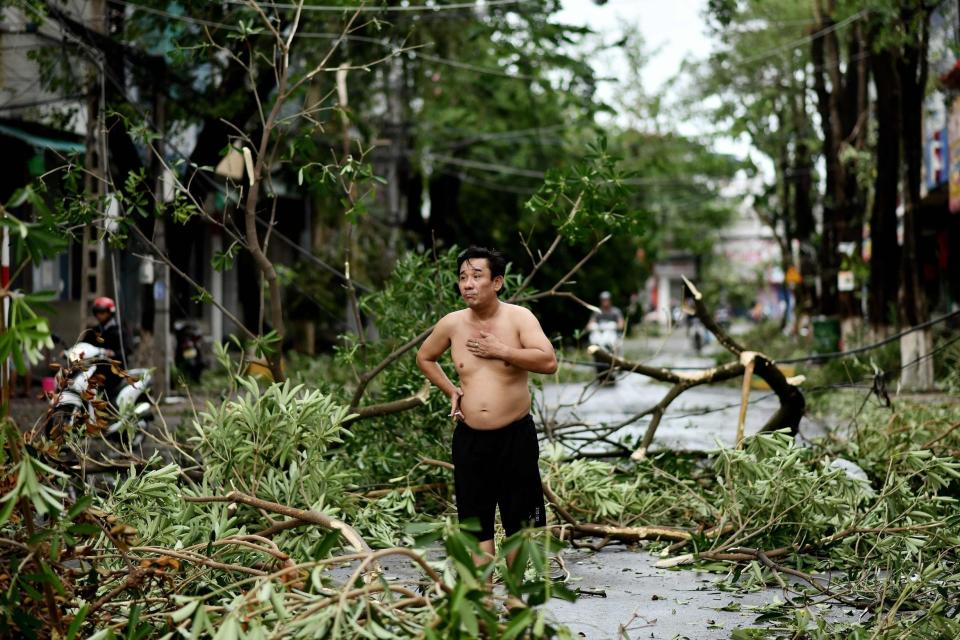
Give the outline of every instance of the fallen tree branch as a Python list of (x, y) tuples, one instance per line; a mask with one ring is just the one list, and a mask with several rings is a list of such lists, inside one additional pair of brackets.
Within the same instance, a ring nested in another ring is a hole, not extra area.
[(341, 423), (342, 426), (348, 426), (359, 420), (401, 412), (421, 406), (427, 403), (429, 399), (430, 385), (428, 380), (416, 393), (404, 398), (396, 400), (354, 409), (354, 413)]
[(680, 528), (657, 526), (625, 527), (590, 523), (582, 523), (576, 520), (562, 504), (558, 497), (545, 481), (542, 485), (544, 495), (563, 520), (569, 524), (574, 533), (584, 536), (590, 536), (627, 543), (634, 543), (644, 540), (689, 540), (692, 536), (691, 532)]
[[(309, 523), (340, 532), (349, 543), (359, 552), (370, 552), (371, 548), (353, 527), (340, 520), (314, 510), (304, 510), (264, 500), (236, 491), (232, 491), (224, 496), (185, 496), (184, 500), (188, 502), (202, 503), (215, 502), (235, 502), (287, 516), (303, 522)], [(260, 533), (264, 537), (269, 537)]]
[(749, 377), (756, 375), (765, 381), (778, 398), (780, 406), (760, 430), (765, 432), (788, 428), (795, 435), (805, 409), (805, 399), (798, 386), (803, 380), (802, 376), (788, 380), (773, 360), (759, 352), (749, 351), (728, 335), (715, 321), (712, 315), (703, 302), (702, 295), (694, 285), (685, 278), (685, 283), (694, 296), (696, 316), (727, 350), (737, 357), (738, 361), (694, 372), (680, 372), (626, 360), (607, 352), (594, 344), (588, 350), (595, 360), (605, 363), (616, 369), (640, 374), (673, 385), (663, 398), (651, 408), (634, 416), (633, 421), (647, 415), (652, 416), (639, 446), (630, 457), (638, 461), (644, 459), (658, 427), (669, 406), (680, 394), (693, 387), (744, 376), (737, 436), (738, 447), (742, 440), (742, 432), (746, 409), (746, 398), (749, 392)]
[(419, 462), (426, 465), (434, 466), (438, 466), (446, 469), (451, 471), (455, 468), (453, 464), (448, 462), (425, 457), (420, 457)]
[(253, 576), (261, 577), (267, 575), (266, 572), (240, 565), (219, 562), (208, 558), (204, 556), (184, 550), (174, 550), (158, 547), (143, 546), (145, 547), (134, 547), (130, 548), (129, 552), (143, 552), (150, 553), (177, 558), (185, 561), (204, 565), (216, 569), (224, 571), (243, 573)]
[(597, 360), (608, 364), (615, 368), (626, 371), (639, 373), (660, 381), (673, 383), (672, 387), (658, 403), (649, 409), (636, 415), (635, 419), (648, 415), (652, 415), (639, 447), (630, 457), (638, 461), (644, 459), (658, 427), (670, 404), (680, 395), (688, 389), (705, 384), (731, 379), (742, 375), (744, 368), (741, 363), (736, 362), (696, 372), (676, 372), (639, 363), (630, 362), (607, 352), (593, 344), (588, 351)]
[[(776, 563), (770, 557), (774, 555), (782, 555), (787, 550), (778, 549), (773, 551), (783, 553), (766, 552), (761, 549), (738, 547), (727, 553), (718, 553), (706, 552), (699, 555), (700, 559), (713, 560), (739, 560), (743, 561), (758, 560), (773, 572), (779, 581), (780, 579), (777, 574), (782, 573), (793, 576), (805, 581), (823, 594), (848, 606), (860, 607), (863, 603), (850, 600), (833, 591), (828, 587), (821, 585), (813, 575)], [(781, 586), (785, 586), (781, 581)]]
[[(791, 434), (796, 434), (805, 410), (805, 399), (798, 386), (804, 381), (803, 375), (788, 379), (777, 366), (775, 361), (758, 351), (755, 355), (755, 375), (763, 379), (777, 396), (781, 406), (762, 428), (761, 431), (773, 431), (786, 428), (790, 430)], [(718, 342), (739, 358), (746, 349), (726, 333), (717, 323), (703, 302), (702, 295), (693, 284), (684, 277), (684, 281), (694, 296), (696, 316), (713, 335), (717, 338)]]
[[(546, 253), (541, 255), (540, 259), (535, 263), (531, 271), (511, 297), (511, 300), (516, 300), (522, 292), (528, 288), (534, 277), (553, 254), (559, 245), (563, 237), (560, 233), (557, 233)], [(565, 225), (572, 222), (581, 208), (583, 194), (581, 193), (574, 202), (569, 213)], [(584, 263), (592, 254), (580, 262)], [(525, 248), (527, 247), (526, 242), (523, 242)], [(605, 238), (600, 244), (606, 241)]]
[(380, 489), (372, 490), (361, 495), (366, 498), (377, 498), (382, 497), (396, 493), (409, 491), (413, 493), (418, 493), (438, 489), (442, 489), (447, 487), (449, 483), (443, 482), (437, 482), (411, 486)]
[(433, 324), (415, 337), (402, 345), (389, 354), (378, 364), (372, 369), (360, 376), (357, 387), (352, 398), (350, 407), (352, 411), (356, 411), (369, 383), (378, 375), (390, 365), (418, 345), (431, 334), (436, 324)]
[(738, 449), (742, 449), (743, 445), (746, 415), (750, 391), (750, 385), (756, 361), (755, 352), (742, 352), (740, 355), (740, 360), (744, 367), (743, 379), (741, 389), (741, 405), (738, 418), (735, 446)]

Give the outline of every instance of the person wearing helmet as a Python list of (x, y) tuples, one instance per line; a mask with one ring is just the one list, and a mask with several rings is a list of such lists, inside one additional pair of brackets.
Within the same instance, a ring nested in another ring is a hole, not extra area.
[[(92, 312), (97, 321), (96, 325), (91, 326), (85, 330), (81, 337), (81, 341), (90, 343), (106, 350), (107, 356), (118, 362), (120, 367), (124, 370), (128, 369), (126, 357), (130, 342), (125, 337), (116, 316), (116, 303), (109, 297), (102, 296), (95, 299), (92, 308)], [(123, 379), (107, 367), (102, 367), (100, 372), (106, 377), (104, 385), (108, 397), (112, 399), (123, 384)]]
[[(600, 307), (592, 314), (586, 327), (591, 343), (602, 348), (609, 353), (615, 354), (619, 347), (625, 327), (625, 321), (622, 311), (612, 304), (612, 297), (610, 291), (603, 291), (600, 295)], [(612, 374), (610, 364), (597, 360), (595, 365), (600, 383), (608, 385), (615, 384), (616, 379)]]

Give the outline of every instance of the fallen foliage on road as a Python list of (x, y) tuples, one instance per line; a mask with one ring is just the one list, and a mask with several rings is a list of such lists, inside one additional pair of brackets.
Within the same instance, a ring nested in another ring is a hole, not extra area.
[[(34, 429), (27, 438), (10, 422), (3, 424), (0, 474), (0, 633), (7, 636), (75, 638), (460, 637), (568, 637), (540, 606), (550, 598), (574, 596), (557, 578), (565, 573), (559, 547), (622, 544), (658, 553), (663, 568), (700, 567), (718, 572), (726, 590), (782, 589), (782, 603), (764, 613), (756, 631), (737, 629), (736, 638), (958, 637), (960, 514), (960, 405), (954, 402), (883, 402), (879, 396), (849, 398), (842, 391), (819, 403), (845, 419), (820, 442), (798, 442), (791, 425), (747, 438), (741, 447), (709, 453), (651, 453), (637, 458), (568, 460), (569, 448), (544, 446), (543, 487), (553, 508), (546, 532), (526, 532), (502, 542), (498, 561), (479, 568), (473, 563), (474, 540), (453, 526), (448, 407), (442, 397), (418, 395), (421, 382), (407, 354), (426, 314), (436, 318), (453, 302), (452, 269), (443, 264), (432, 272), (420, 257), (401, 261), (391, 285), (363, 302), (367, 311), (384, 318), (378, 342), (346, 342), (331, 366), (272, 385), (243, 377), (243, 364), (223, 348), (217, 353), (227, 374), (222, 399), (209, 402), (176, 429), (153, 428), (149, 446), (134, 451), (124, 439), (109, 444), (122, 455), (118, 473), (91, 459), (88, 429)], [(857, 613), (848, 625), (821, 613), (826, 605)], [(346, 370), (365, 383), (344, 396), (342, 380)], [(508, 570), (502, 557), (515, 550), (521, 561)], [(491, 594), (485, 583), (495, 573), (499, 583)], [(514, 292), (524, 289), (519, 277), (510, 277)], [(437, 282), (451, 294), (437, 298)]]

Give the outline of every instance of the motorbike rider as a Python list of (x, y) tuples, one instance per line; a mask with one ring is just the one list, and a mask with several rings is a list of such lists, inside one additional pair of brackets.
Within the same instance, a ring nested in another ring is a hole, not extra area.
[[(79, 340), (105, 349), (107, 357), (118, 361), (120, 369), (127, 370), (126, 350), (131, 344), (124, 334), (116, 316), (117, 307), (115, 301), (108, 297), (102, 296), (93, 300), (92, 313), (97, 320), (97, 324), (86, 329)], [(115, 373), (111, 367), (101, 366), (97, 371), (105, 376), (104, 389), (109, 399), (113, 400), (124, 383), (124, 379)]]
[[(612, 352), (616, 349), (619, 338), (625, 327), (625, 320), (622, 311), (612, 304), (612, 295), (608, 290), (600, 293), (600, 308), (592, 314), (586, 327), (587, 332), (600, 332), (607, 326), (615, 323), (616, 331), (616, 337), (612, 344), (597, 344), (606, 350)], [(614, 382), (613, 377), (609, 375), (610, 371), (609, 365), (600, 362), (596, 365), (599, 379), (610, 385)], [(592, 336), (590, 342), (596, 342)]]
[(609, 321), (616, 322), (617, 332), (622, 332), (625, 326), (625, 321), (622, 311), (617, 307), (612, 304), (612, 297), (610, 291), (603, 291), (600, 295), (600, 309), (592, 314), (586, 328), (587, 331), (592, 331), (598, 328), (600, 322)]

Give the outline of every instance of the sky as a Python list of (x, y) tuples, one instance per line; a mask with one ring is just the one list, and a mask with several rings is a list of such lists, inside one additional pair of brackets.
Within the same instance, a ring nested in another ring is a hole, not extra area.
[[(597, 6), (593, 0), (562, 0), (563, 8), (556, 18), (556, 22), (588, 26), (609, 42), (616, 40), (622, 32), (624, 24), (629, 23), (639, 27), (649, 50), (657, 52), (643, 71), (645, 93), (655, 94), (679, 69), (682, 62), (688, 57), (705, 58), (711, 48), (711, 42), (705, 34), (705, 25), (702, 14), (707, 4), (707, 0), (609, 0), (604, 6)], [(625, 63), (622, 57), (612, 54), (595, 57), (594, 67), (600, 76), (622, 77)], [(601, 98), (609, 99), (617, 88), (614, 83), (603, 83), (600, 89)]]
[[(664, 88), (668, 103), (672, 93), (668, 81), (676, 75), (682, 63), (688, 59), (706, 59), (713, 46), (703, 16), (707, 6), (707, 0), (610, 0), (600, 7), (591, 0), (562, 0), (563, 7), (555, 22), (589, 26), (607, 42), (616, 41), (622, 33), (624, 23), (639, 26), (648, 50), (654, 54), (642, 73), (645, 94), (654, 94)], [(773, 169), (766, 158), (755, 152), (747, 141), (720, 137), (713, 140), (712, 146), (715, 151), (730, 154), (740, 158), (751, 157), (766, 178), (771, 178)], [(626, 66), (623, 56), (612, 52), (591, 59), (599, 77), (624, 77)], [(695, 137), (710, 125), (704, 122), (689, 121), (673, 123), (677, 132), (689, 137)], [(620, 85), (614, 82), (603, 82), (598, 87), (599, 98), (609, 103)], [(732, 187), (734, 191), (749, 190), (741, 175)]]

